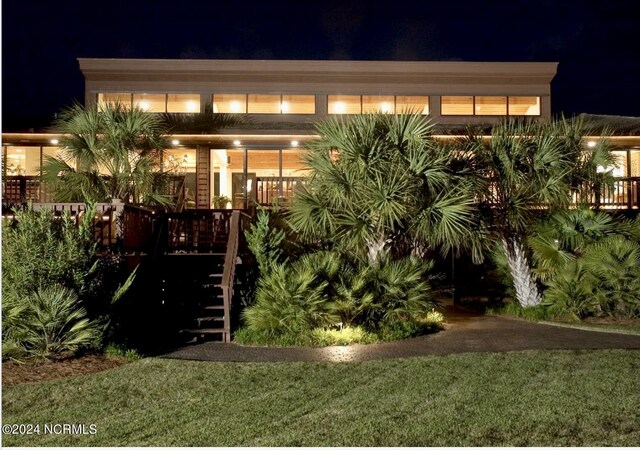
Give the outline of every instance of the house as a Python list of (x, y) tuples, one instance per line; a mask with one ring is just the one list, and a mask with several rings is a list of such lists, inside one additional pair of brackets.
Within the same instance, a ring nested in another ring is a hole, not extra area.
[[(118, 101), (155, 112), (196, 113), (211, 107), (214, 112), (231, 114), (246, 118), (247, 123), (234, 129), (222, 129), (217, 134), (171, 136), (172, 147), (166, 150), (164, 168), (186, 176), (191, 208), (225, 207), (244, 208), (251, 204), (287, 203), (304, 174), (300, 148), (314, 136), (313, 123), (330, 116), (375, 112), (391, 113), (411, 111), (429, 115), (438, 126), (438, 133), (446, 135), (461, 131), (468, 125), (491, 125), (506, 116), (522, 116), (550, 120), (552, 114), (550, 84), (556, 73), (557, 62), (458, 62), (230, 60), (180, 60), (79, 58), (79, 67), (85, 79), (85, 101), (86, 105)], [(46, 189), (39, 181), (39, 170), (44, 157), (55, 154), (59, 136), (51, 133), (21, 133), (3, 132), (4, 203), (48, 199)], [(624, 178), (640, 176), (640, 137), (616, 137), (615, 143), (625, 148), (620, 154), (620, 166), (614, 175)], [(637, 184), (623, 182), (610, 199), (611, 206), (637, 207)]]
[[(164, 169), (185, 178), (189, 211), (159, 215), (136, 207), (125, 207), (124, 224), (124, 250), (133, 265), (146, 260), (150, 286), (157, 290), (153, 298), (159, 305), (176, 304), (168, 315), (183, 316), (184, 330), (198, 335), (221, 334), (224, 340), (230, 340), (230, 321), (235, 265), (244, 218), (239, 210), (258, 204), (286, 204), (304, 177), (303, 150), (305, 143), (314, 138), (314, 122), (330, 117), (373, 112), (389, 113), (416, 112), (430, 117), (436, 124), (437, 139), (449, 139), (463, 132), (468, 125), (489, 126), (511, 116), (550, 121), (552, 116), (550, 84), (556, 73), (557, 63), (508, 62), (299, 61), (90, 59), (79, 58), (79, 65), (85, 79), (85, 104), (96, 105), (113, 102), (137, 106), (150, 112), (184, 114), (211, 111), (246, 119), (242, 125), (208, 134), (177, 134), (170, 136), (171, 147), (166, 149), (163, 162)], [(50, 196), (39, 175), (44, 157), (57, 154), (60, 135), (50, 132), (3, 132), (3, 205), (32, 201), (47, 202)], [(619, 209), (639, 209), (640, 139), (638, 120), (618, 118), (630, 133), (610, 137), (620, 147), (616, 186), (601, 195), (601, 206)], [(167, 293), (172, 287), (192, 303), (175, 303)], [(590, 117), (596, 126), (611, 124), (611, 118)]]

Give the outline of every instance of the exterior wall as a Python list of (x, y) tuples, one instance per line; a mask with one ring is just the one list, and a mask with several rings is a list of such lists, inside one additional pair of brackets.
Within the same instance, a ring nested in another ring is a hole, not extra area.
[(310, 122), (327, 115), (327, 95), (430, 95), (430, 112), (436, 121), (445, 124), (485, 123), (500, 120), (495, 116), (440, 116), (439, 95), (541, 96), (541, 118), (551, 118), (550, 101), (550, 82), (556, 72), (557, 63), (443, 62), (345, 61), (186, 60), (92, 59), (80, 58), (79, 63), (86, 80), (85, 97), (87, 104), (94, 102), (99, 92), (200, 93), (202, 107), (211, 100), (211, 93), (312, 94), (316, 96), (316, 115), (251, 114), (257, 122)]

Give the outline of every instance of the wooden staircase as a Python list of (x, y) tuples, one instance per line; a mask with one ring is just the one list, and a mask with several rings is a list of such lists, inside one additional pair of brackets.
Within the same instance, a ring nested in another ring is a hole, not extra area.
[[(216, 339), (226, 342), (231, 342), (234, 285), (236, 265), (240, 263), (239, 250), (243, 235), (243, 230), (249, 221), (250, 217), (238, 210), (185, 210), (181, 212), (169, 212), (153, 213), (153, 218), (127, 220), (125, 211), (125, 238), (128, 231), (133, 236), (141, 237), (142, 233), (134, 228), (137, 221), (148, 231), (150, 221), (153, 231), (146, 242), (129, 243), (146, 250), (143, 263), (148, 265), (148, 286), (160, 296), (160, 304), (167, 309), (170, 319), (182, 341)], [(134, 250), (128, 247), (125, 239), (125, 252)], [(131, 214), (140, 215), (140, 211), (131, 210)]]

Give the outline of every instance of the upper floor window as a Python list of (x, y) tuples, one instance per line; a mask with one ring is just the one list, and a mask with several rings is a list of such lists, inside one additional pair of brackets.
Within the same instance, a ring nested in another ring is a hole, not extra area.
[(536, 116), (541, 114), (540, 103), (540, 97), (536, 96), (531, 96), (527, 97), (521, 96), (509, 96), (508, 99), (508, 111), (509, 115), (532, 115)]
[(441, 96), (441, 115), (540, 115), (540, 97), (500, 96)]
[(214, 112), (223, 113), (277, 114), (315, 114), (315, 95), (277, 94), (213, 94), (213, 101)]
[(175, 113), (195, 113), (200, 112), (200, 94), (179, 94), (122, 93), (98, 93), (98, 103), (99, 107), (106, 104), (113, 104), (118, 103), (130, 107), (133, 105), (146, 111), (162, 113), (164, 112)]
[(215, 94), (213, 97), (213, 109), (214, 113), (247, 113), (247, 94)]
[(382, 95), (328, 95), (328, 114), (349, 114), (372, 113), (410, 113), (429, 114), (429, 96), (404, 96)]

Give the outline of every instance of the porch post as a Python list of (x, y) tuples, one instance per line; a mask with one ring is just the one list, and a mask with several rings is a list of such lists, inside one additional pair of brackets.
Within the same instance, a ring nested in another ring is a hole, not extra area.
[(210, 152), (208, 146), (197, 145), (196, 150), (196, 208), (201, 209), (210, 209)]

